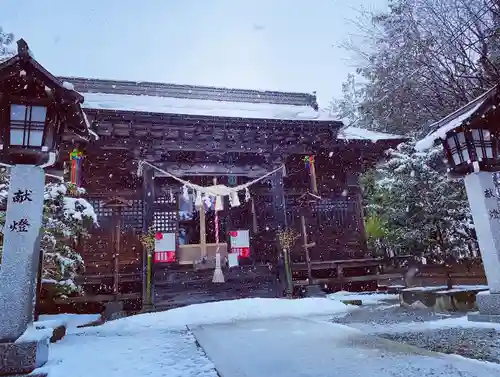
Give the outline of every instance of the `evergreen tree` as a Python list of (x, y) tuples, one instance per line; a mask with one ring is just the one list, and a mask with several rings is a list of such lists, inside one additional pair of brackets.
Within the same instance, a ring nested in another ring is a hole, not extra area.
[(380, 165), (376, 172), (376, 179), (367, 205), (369, 216), (378, 220), (383, 226), (383, 235), (390, 238), (392, 247), (423, 256), (436, 262), (442, 262), (450, 258), (460, 259), (470, 254), (470, 247), (475, 247), (473, 225), (462, 181), (451, 181), (443, 170), (443, 154), (441, 146), (424, 153), (416, 152), (413, 143), (404, 143), (395, 150), (390, 150), (388, 161)]
[[(80, 292), (80, 288), (73, 281), (74, 277), (84, 269), (84, 262), (77, 249), (78, 244), (83, 238), (88, 237), (89, 231), (97, 219), (93, 209), (89, 202), (83, 198), (70, 196), (68, 194), (76, 191), (70, 183), (49, 183), (45, 185), (42, 234), (40, 245), (43, 254), (42, 278), (46, 282), (55, 284), (55, 294), (63, 296)], [(0, 204), (2, 208), (6, 207), (8, 187), (8, 172), (3, 168), (0, 172)], [(5, 221), (5, 212), (1, 211), (0, 216), (0, 223), (3, 228)], [(76, 190), (78, 194), (82, 194), (84, 190)]]
[(13, 34), (4, 32), (1, 26), (0, 27), (0, 63), (6, 59), (13, 55), (12, 43), (14, 38)]

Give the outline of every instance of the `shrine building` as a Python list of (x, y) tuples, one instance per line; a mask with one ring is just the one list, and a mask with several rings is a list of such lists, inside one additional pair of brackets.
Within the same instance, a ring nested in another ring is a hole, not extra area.
[[(272, 260), (276, 253), (275, 231), (279, 228), (300, 228), (297, 198), (309, 191), (315, 191), (322, 199), (312, 207), (307, 223), (308, 238), (316, 244), (310, 251), (311, 260), (326, 260), (364, 258), (367, 252), (363, 223), (363, 211), (358, 175), (378, 162), (385, 151), (403, 141), (402, 137), (343, 126), (341, 122), (332, 119), (320, 111), (314, 94), (247, 90), (157, 83), (59, 77), (61, 81), (69, 83), (85, 98), (82, 106), (99, 139), (85, 147), (82, 183), (98, 215), (101, 226), (105, 228), (112, 211), (104, 207), (105, 201), (118, 196), (131, 204), (122, 210), (122, 225), (143, 233), (152, 228), (157, 232), (176, 234), (176, 264), (191, 264), (204, 256), (213, 257), (215, 251), (214, 216), (213, 207), (201, 212), (183, 200), (181, 183), (154, 169), (145, 170), (144, 177), (137, 177), (137, 163), (142, 159), (176, 176), (199, 185), (208, 186), (215, 182), (229, 186), (239, 185), (260, 177), (282, 165), (286, 167), (249, 187), (250, 201), (240, 196), (240, 205), (232, 208), (226, 200), (219, 214), (221, 253), (227, 253), (229, 231), (248, 230), (251, 259), (261, 261)], [(304, 260), (300, 247), (292, 253), (294, 260)], [(313, 156), (314, 176), (304, 160)]]
[[(71, 152), (76, 150), (83, 158), (78, 180), (98, 215), (99, 227), (93, 230), (93, 239), (82, 244), (81, 252), (86, 265), (85, 275), (79, 283), (96, 287), (92, 294), (101, 294), (101, 287), (113, 286), (114, 295), (134, 291), (130, 286), (134, 284), (145, 286), (145, 255), (139, 237), (147, 233), (158, 234), (165, 249), (155, 253), (155, 265), (171, 268), (190, 268), (204, 261), (213, 261), (217, 248), (224, 259), (231, 251), (238, 253), (240, 264), (275, 264), (278, 254), (277, 230), (294, 229), (302, 236), (291, 250), (292, 268), (306, 262), (359, 261), (370, 257), (365, 237), (359, 175), (384, 158), (384, 152), (404, 141), (403, 137), (347, 127), (320, 110), (315, 94), (235, 89), (173, 84), (52, 76), (30, 54), (30, 74), (49, 77), (65, 90), (77, 92), (83, 112), (84, 125), (93, 136), (91, 143), (72, 133), (65, 134), (62, 150), (51, 173), (62, 175), (67, 168)], [(202, 197), (199, 189), (212, 186), (226, 190), (242, 186), (238, 194), (222, 195), (215, 202), (207, 195)], [(21, 78), (27, 73), (20, 67), (18, 72), (8, 71), (12, 78)], [(123, 299), (140, 299), (145, 294), (136, 290)], [(304, 195), (317, 198), (304, 207)]]

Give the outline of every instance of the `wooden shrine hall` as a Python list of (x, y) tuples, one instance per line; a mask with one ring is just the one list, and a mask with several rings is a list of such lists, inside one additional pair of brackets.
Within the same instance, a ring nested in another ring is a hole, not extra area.
[[(363, 210), (358, 176), (382, 158), (385, 150), (403, 142), (403, 138), (345, 126), (340, 122), (332, 119), (319, 110), (314, 94), (231, 89), (210, 87), (64, 77), (59, 77), (84, 96), (83, 109), (99, 140), (84, 146), (82, 185), (99, 218), (100, 232), (114, 233), (113, 214), (119, 211), (121, 233), (138, 233), (152, 232), (174, 234), (175, 257), (170, 264), (158, 259), (159, 264), (191, 267), (202, 259), (213, 260), (217, 248), (213, 207), (202, 211), (184, 198), (182, 185), (162, 171), (204, 187), (216, 183), (232, 187), (251, 181), (277, 169), (275, 173), (249, 187), (250, 198), (239, 195), (240, 206), (230, 207), (227, 197), (219, 216), (219, 250), (224, 258), (231, 247), (230, 236), (242, 231), (248, 235), (249, 254), (240, 260), (241, 264), (275, 263), (278, 253), (276, 230), (287, 228), (301, 230), (299, 197), (308, 192), (315, 192), (321, 199), (309, 207), (306, 221), (307, 237), (312, 246), (308, 249), (310, 260), (325, 261), (364, 258), (367, 254), (363, 223)], [(291, 253), (293, 262), (305, 262), (304, 249), (298, 241)], [(159, 169), (145, 169), (141, 177), (137, 175), (138, 161), (146, 161)], [(91, 251), (97, 255), (107, 242), (96, 242)], [(106, 204), (119, 197), (124, 206)], [(123, 253), (128, 246), (120, 244), (115, 248)], [(93, 260), (89, 252), (84, 250), (84, 259)]]

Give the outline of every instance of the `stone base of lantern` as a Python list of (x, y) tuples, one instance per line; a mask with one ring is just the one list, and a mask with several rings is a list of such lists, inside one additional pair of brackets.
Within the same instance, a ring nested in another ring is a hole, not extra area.
[(32, 373), (36, 368), (40, 368), (48, 361), (49, 347), (49, 338), (34, 342), (26, 342), (14, 343), (8, 342), (4, 343), (0, 343), (0, 376), (16, 376), (27, 375), (39, 377), (46, 376), (46, 373)]
[(478, 308), (479, 312), (468, 315), (468, 320), (476, 322), (487, 322), (500, 323), (500, 293), (481, 292), (476, 295), (476, 304)]

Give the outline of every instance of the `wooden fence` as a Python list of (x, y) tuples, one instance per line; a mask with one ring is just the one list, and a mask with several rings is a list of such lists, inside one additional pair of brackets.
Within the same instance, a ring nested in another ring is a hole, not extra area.
[(81, 313), (102, 311), (104, 304), (108, 302), (122, 302), (125, 310), (140, 310), (142, 306), (144, 261), (142, 245), (137, 234), (132, 230), (121, 231), (119, 236), (106, 230), (98, 229), (92, 232), (91, 238), (85, 241), (80, 251), (85, 264), (85, 272), (75, 279), (75, 283), (83, 287), (83, 295), (69, 298), (57, 298), (47, 297), (47, 291), (41, 295), (40, 302), (38, 306), (40, 313), (75, 312)]

